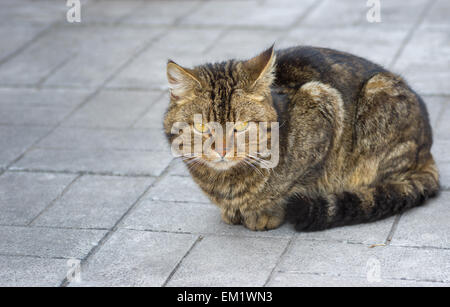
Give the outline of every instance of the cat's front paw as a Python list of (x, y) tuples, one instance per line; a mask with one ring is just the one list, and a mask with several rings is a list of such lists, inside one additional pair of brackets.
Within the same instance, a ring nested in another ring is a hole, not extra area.
[(256, 231), (261, 231), (274, 229), (278, 227), (282, 224), (284, 220), (282, 216), (272, 215), (267, 213), (263, 212), (261, 213), (251, 213), (244, 216), (244, 224), (248, 229)]
[(221, 214), (222, 219), (224, 222), (228, 224), (233, 225), (241, 224), (242, 220), (242, 217), (239, 211), (238, 210), (228, 209), (222, 209)]

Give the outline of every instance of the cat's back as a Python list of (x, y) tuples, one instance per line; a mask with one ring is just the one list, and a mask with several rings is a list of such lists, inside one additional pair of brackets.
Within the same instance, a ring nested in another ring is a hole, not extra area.
[(366, 81), (377, 73), (386, 71), (383, 67), (363, 58), (344, 52), (331, 49), (307, 46), (298, 46), (280, 50), (276, 53), (277, 57), (276, 86), (286, 89), (297, 89), (307, 82), (314, 81), (319, 81), (330, 85), (338, 90), (343, 97), (344, 101), (351, 101), (356, 98), (360, 90)]

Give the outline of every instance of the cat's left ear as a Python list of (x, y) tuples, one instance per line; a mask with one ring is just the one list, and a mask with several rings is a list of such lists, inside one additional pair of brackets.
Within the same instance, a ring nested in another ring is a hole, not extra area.
[(190, 95), (196, 87), (201, 86), (200, 82), (197, 77), (194, 70), (182, 67), (174, 62), (169, 60), (167, 64), (167, 76), (169, 84), (169, 88), (172, 98), (178, 103), (182, 103), (183, 99)]
[(274, 80), (275, 76), (275, 65), (276, 57), (274, 53), (274, 44), (271, 47), (255, 57), (251, 59), (244, 62), (244, 66), (249, 73), (252, 81), (252, 86), (258, 85), (269, 87)]

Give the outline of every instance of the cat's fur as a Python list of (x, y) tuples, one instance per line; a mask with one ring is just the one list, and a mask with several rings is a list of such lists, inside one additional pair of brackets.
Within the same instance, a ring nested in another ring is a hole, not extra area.
[(350, 54), (329, 49), (304, 46), (281, 50), (275, 53), (272, 47), (249, 61), (234, 60), (187, 69), (169, 61), (167, 70), (172, 96), (164, 121), (165, 131), (170, 142), (177, 136), (170, 133), (172, 125), (178, 121), (192, 122), (193, 113), (201, 113), (206, 122), (215, 121), (220, 123), (251, 120), (280, 122), (280, 158), (278, 166), (271, 170), (238, 164), (226, 169), (216, 169), (209, 164), (199, 163), (189, 169), (195, 181), (214, 203), (221, 208), (223, 221), (232, 224), (243, 224), (251, 230), (264, 230), (276, 228), (286, 219), (294, 223), (297, 230), (310, 231), (345, 225), (378, 220), (422, 204), (426, 199), (437, 194), (439, 187), (437, 167), (430, 152), (432, 137), (427, 111), (423, 101), (406, 83), (402, 78), (367, 60)]

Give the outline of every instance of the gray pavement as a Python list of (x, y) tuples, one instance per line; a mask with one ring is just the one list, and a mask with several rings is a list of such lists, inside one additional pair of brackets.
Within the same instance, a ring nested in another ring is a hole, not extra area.
[[(1, 0), (0, 5), (0, 286), (321, 286), (450, 286), (450, 278), (450, 78), (450, 2), (446, 0), (381, 0), (381, 23), (369, 23), (366, 18), (366, 0), (243, 0), (123, 1), (81, 0), (81, 23), (67, 23), (65, 1)], [(233, 57), (246, 59), (274, 43), (279, 48), (301, 44), (329, 47), (351, 52), (375, 61), (403, 75), (424, 98), (428, 106), (435, 137), (434, 153), (440, 169), (443, 192), (425, 206), (379, 222), (312, 233), (296, 233), (290, 224), (269, 232), (252, 232), (241, 226), (228, 226), (221, 221), (219, 212), (194, 184), (183, 165), (172, 157), (161, 130), (162, 117), (168, 102), (165, 69), (167, 59), (172, 58), (184, 66)]]

